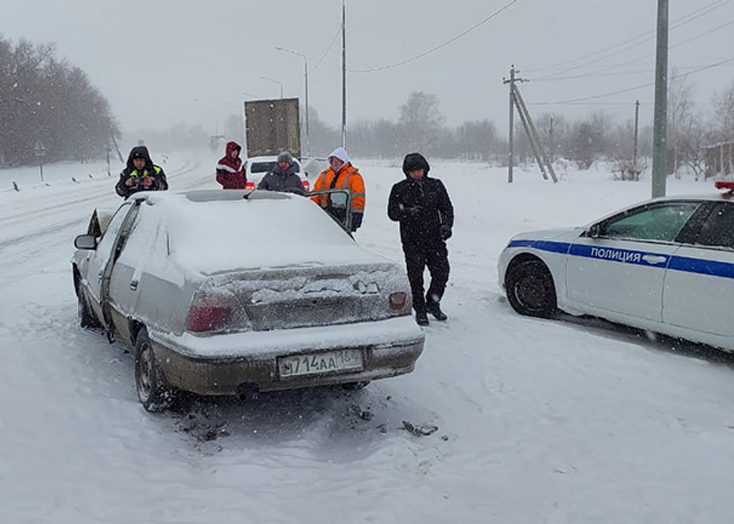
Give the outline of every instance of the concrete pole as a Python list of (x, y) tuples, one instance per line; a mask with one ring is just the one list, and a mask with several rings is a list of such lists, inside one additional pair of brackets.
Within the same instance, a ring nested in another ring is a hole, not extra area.
[(654, 138), (652, 186), (652, 198), (665, 196), (666, 192), (667, 164), (667, 110), (668, 58), (669, 14), (669, 0), (658, 0), (658, 14), (655, 92)]
[(346, 68), (347, 70), (346, 61), (346, 15), (345, 0), (342, 0), (342, 118), (341, 141), (341, 146), (346, 148), (347, 133), (346, 129), (347, 125), (347, 81)]

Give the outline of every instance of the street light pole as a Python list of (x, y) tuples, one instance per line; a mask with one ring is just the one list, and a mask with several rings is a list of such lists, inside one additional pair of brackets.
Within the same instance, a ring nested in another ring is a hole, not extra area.
[(273, 82), (279, 84), (280, 88), (280, 97), (282, 100), (283, 96), (283, 83), (275, 79), (270, 78), (268, 77), (262, 76), (261, 78), (265, 80)]
[(309, 110), (309, 92), (308, 69), (308, 59), (304, 54), (288, 49), (276, 46), (274, 49), (299, 56), (304, 59), (305, 99), (305, 124), (306, 130), (305, 134), (306, 140), (305, 156), (310, 156), (310, 139)]

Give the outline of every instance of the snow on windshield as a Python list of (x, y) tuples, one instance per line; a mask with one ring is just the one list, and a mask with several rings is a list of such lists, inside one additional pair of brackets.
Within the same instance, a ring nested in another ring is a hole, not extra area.
[(209, 274), (223, 271), (300, 266), (338, 265), (359, 262), (384, 261), (364, 251), (325, 213), (308, 199), (292, 195), (255, 193), (248, 199), (243, 199), (240, 192), (224, 193), (218, 191), (219, 198), (215, 199), (207, 192), (157, 196), (150, 198), (155, 207), (159, 206), (170, 235), (171, 255), (183, 267), (205, 274)]

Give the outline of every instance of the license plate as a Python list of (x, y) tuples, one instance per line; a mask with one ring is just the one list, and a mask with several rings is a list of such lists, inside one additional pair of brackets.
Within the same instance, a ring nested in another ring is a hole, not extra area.
[(341, 350), (321, 353), (284, 357), (278, 358), (278, 365), (280, 378), (309, 375), (313, 375), (347, 371), (362, 370), (364, 365), (363, 360), (363, 354), (361, 350)]

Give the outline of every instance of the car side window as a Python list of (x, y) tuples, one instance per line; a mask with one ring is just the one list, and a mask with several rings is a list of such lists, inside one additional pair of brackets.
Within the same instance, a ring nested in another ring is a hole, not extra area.
[(730, 248), (734, 248), (734, 204), (728, 203), (722, 203), (713, 211), (702, 227), (695, 244), (705, 246)]
[(611, 219), (603, 227), (602, 236), (606, 238), (666, 242), (673, 242), (682, 228), (700, 205), (699, 203), (687, 202), (676, 202), (645, 208)]
[(96, 249), (97, 256), (101, 256), (106, 259), (110, 254), (121, 227), (130, 208), (130, 204), (125, 204), (119, 208), (110, 221)]

